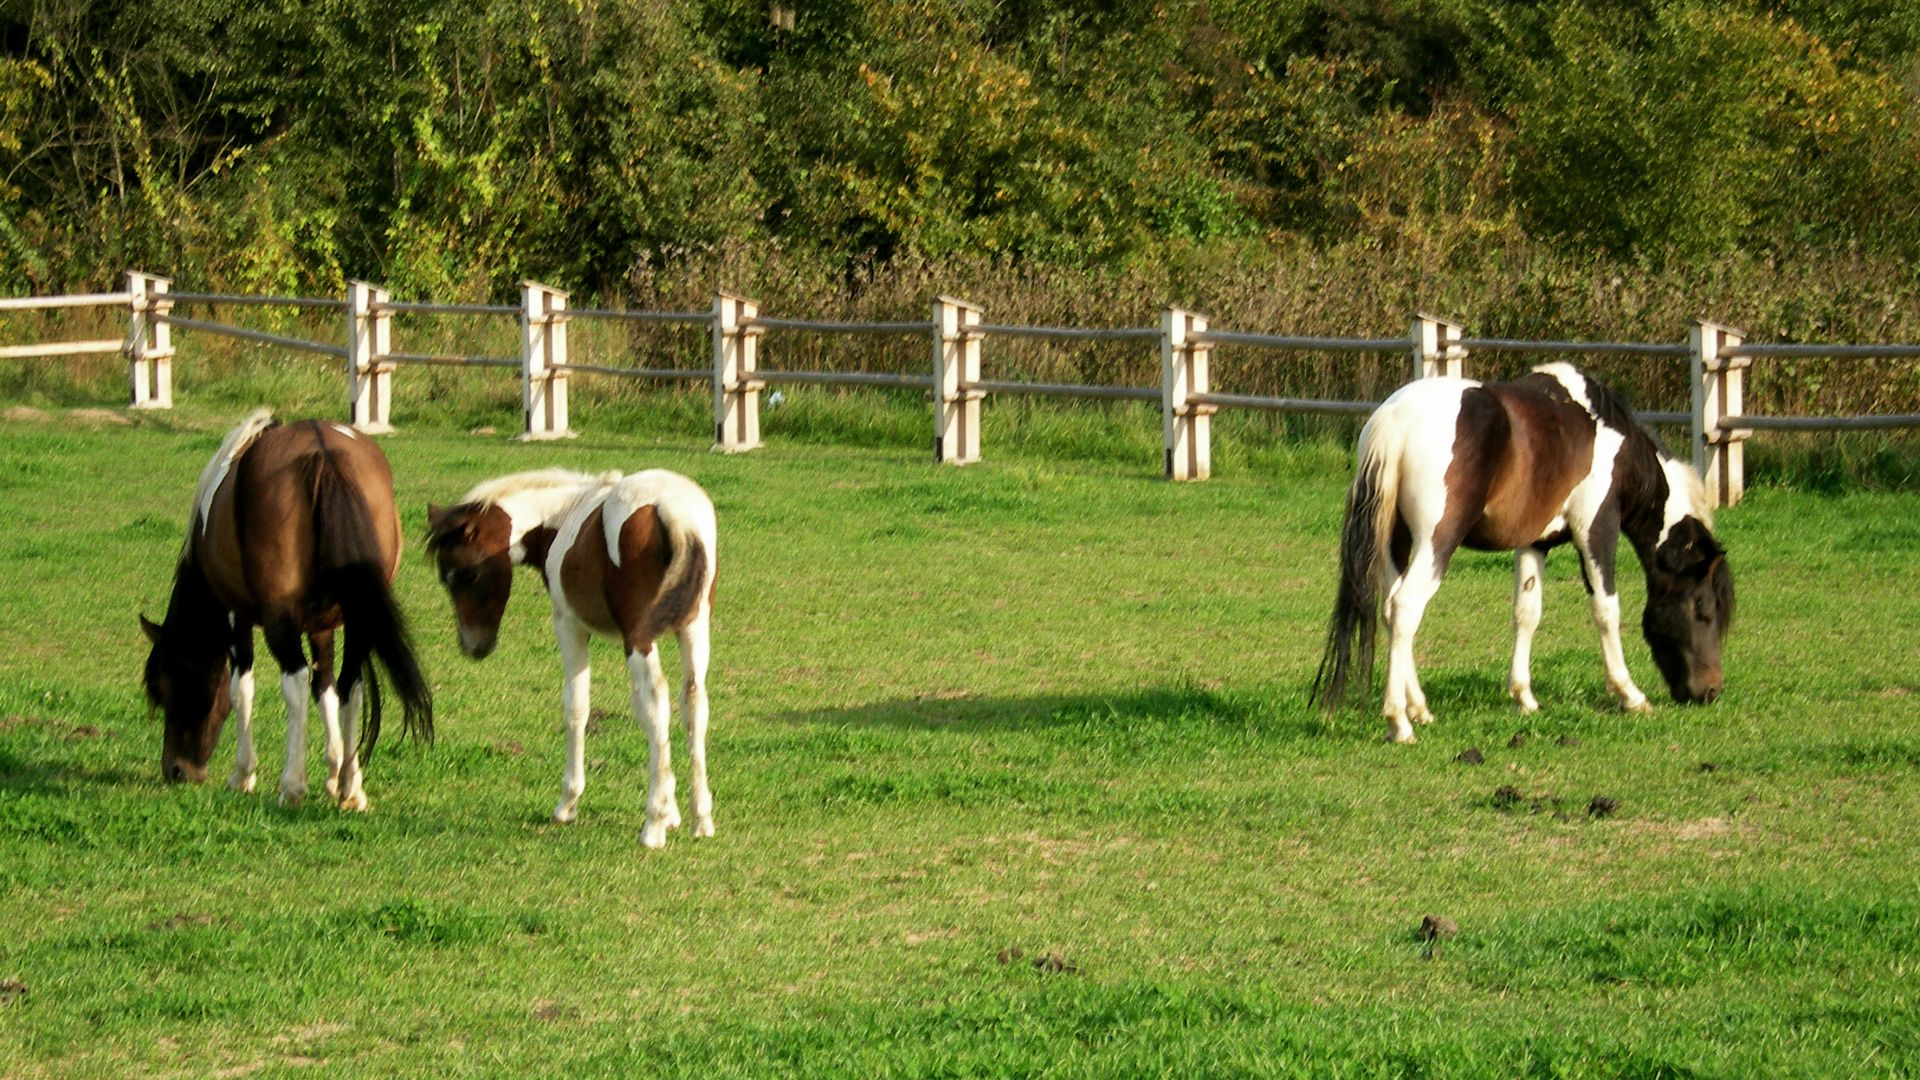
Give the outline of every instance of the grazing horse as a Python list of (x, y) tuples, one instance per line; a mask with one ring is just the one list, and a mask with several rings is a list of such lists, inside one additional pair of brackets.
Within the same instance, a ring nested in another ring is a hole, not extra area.
[(1361, 432), (1356, 476), (1349, 493), (1341, 547), (1341, 578), (1326, 651), (1312, 693), (1330, 713), (1340, 705), (1355, 666), (1365, 682), (1371, 670), (1377, 612), (1384, 591), (1389, 650), (1384, 706), (1392, 742), (1413, 743), (1412, 722), (1432, 721), (1415, 669), (1411, 647), (1426, 605), (1437, 590), (1456, 548), (1514, 552), (1514, 647), (1508, 691), (1524, 714), (1538, 710), (1530, 682), (1530, 644), (1541, 615), (1541, 579), (1548, 550), (1570, 540), (1576, 548), (1599, 634), (1608, 687), (1628, 711), (1647, 712), (1651, 705), (1629, 676), (1620, 639), (1614, 555), (1623, 534), (1642, 563), (1648, 595), (1641, 627), (1654, 659), (1676, 702), (1712, 702), (1722, 691), (1720, 645), (1734, 611), (1733, 579), (1723, 550), (1711, 534), (1710, 508), (1695, 470), (1669, 456), (1637, 421), (1624, 397), (1566, 363), (1552, 363), (1516, 381), (1486, 384), (1455, 378), (1427, 378), (1402, 387), (1374, 412)]
[(452, 508), (429, 507), (428, 546), (454, 606), (461, 650), (471, 658), (482, 659), (494, 649), (516, 564), (537, 568), (550, 595), (554, 628), (565, 672), (561, 695), (568, 742), (561, 797), (552, 815), (556, 823), (572, 822), (585, 784), (584, 736), (589, 713), (589, 636), (594, 633), (620, 641), (625, 648), (634, 715), (648, 738), (650, 778), (642, 843), (649, 848), (663, 847), (668, 829), (680, 826), (669, 748), (669, 689), (653, 644), (668, 629), (678, 637), (683, 670), (682, 714), (689, 741), (695, 837), (714, 835), (705, 753), (708, 705), (705, 687), (715, 573), (716, 517), (708, 496), (692, 480), (665, 470), (650, 470), (622, 478), (617, 471), (594, 476), (553, 468), (505, 476), (479, 484)]
[[(165, 714), (161, 772), (167, 780), (201, 782), (229, 711), (238, 713), (238, 746), (229, 788), (252, 792), (257, 762), (252, 735), (254, 626), (259, 626), (281, 671), (289, 727), (278, 798), (284, 804), (297, 804), (307, 793), (306, 726), (309, 695), (318, 701), (326, 737), (327, 791), (345, 810), (368, 810), (360, 769), (358, 718), (366, 705), (364, 748), (371, 752), (380, 732), (380, 693), (370, 665), (377, 656), (404, 702), (406, 728), (431, 738), (431, 699), (389, 587), (398, 562), (401, 535), (387, 460), (370, 439), (342, 425), (312, 420), (281, 424), (262, 408), (229, 433), (199, 479), (167, 609), (160, 625), (140, 617), (152, 646), (143, 675), (149, 700)], [(340, 685), (333, 680), (334, 631), (347, 628)], [(304, 633), (312, 647), (311, 667), (300, 643)]]

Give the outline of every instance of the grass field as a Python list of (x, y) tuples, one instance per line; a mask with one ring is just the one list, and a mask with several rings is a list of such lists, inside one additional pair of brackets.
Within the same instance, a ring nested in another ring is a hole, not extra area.
[[(1207, 485), (1162, 483), (1152, 425), (1124, 456), (1046, 455), (996, 411), (985, 464), (957, 471), (928, 463), (920, 415), (836, 443), (806, 439), (808, 410), (768, 417), (768, 447), (736, 458), (709, 454), (699, 425), (603, 415), (567, 444), (538, 446), (415, 423), (387, 440), (410, 532), (478, 478), (524, 467), (679, 468), (709, 488), (722, 519), (711, 745), (718, 837), (640, 848), (645, 757), (615, 649), (596, 642), (598, 726), (578, 825), (548, 825), (560, 774), (558, 665), (538, 582), (523, 573), (495, 656), (479, 664), (459, 657), (445, 600), (416, 549), (397, 582), (438, 695), (438, 744), (384, 741), (368, 772), (371, 815), (274, 804), (283, 711), (262, 649), (262, 796), (159, 783), (159, 730), (140, 693), (138, 611), (161, 612), (194, 478), (238, 411), (202, 409), (114, 424), (62, 412), (0, 424), (0, 1017), (0, 1073), (23, 1076), (349, 1074), (711, 1076), (742, 1074), (1536, 1076), (1902, 1075), (1920, 1069), (1920, 618), (1914, 496), (1756, 491), (1718, 523), (1738, 574), (1741, 607), (1720, 704), (1627, 716), (1609, 704), (1574, 561), (1555, 556), (1536, 658), (1537, 717), (1519, 718), (1505, 701), (1509, 562), (1464, 554), (1430, 611), (1418, 653), (1439, 720), (1414, 747), (1385, 746), (1375, 704), (1327, 724), (1305, 706), (1329, 604), (1345, 452), (1329, 441), (1235, 452)], [(1459, 935), (1431, 945), (1417, 934), (1427, 913), (1456, 921)], [(1628, 651), (1642, 687), (1660, 685), (1637, 634)], [(1626, 572), (1623, 606), (1637, 625), (1638, 575)]]

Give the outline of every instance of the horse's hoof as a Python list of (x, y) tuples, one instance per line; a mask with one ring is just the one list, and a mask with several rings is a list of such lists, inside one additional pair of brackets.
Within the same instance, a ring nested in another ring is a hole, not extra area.
[(296, 807), (304, 801), (307, 791), (305, 787), (293, 788), (282, 785), (279, 794), (279, 804), (284, 807)]
[(682, 818), (677, 806), (671, 806), (664, 816), (664, 824), (667, 829), (676, 829), (681, 827), (682, 823)]
[(551, 819), (554, 824), (572, 824), (577, 818), (577, 807), (561, 804), (555, 808)]
[(648, 823), (643, 829), (641, 840), (642, 845), (649, 849), (660, 849), (664, 847), (666, 842), (666, 829), (664, 821)]
[(236, 772), (230, 776), (227, 786), (229, 790), (245, 794), (252, 794), (256, 788), (256, 776), (250, 773), (246, 774)]
[(715, 835), (714, 823), (710, 817), (696, 819), (692, 834), (696, 838), (710, 838)]
[(370, 802), (364, 792), (352, 792), (345, 798), (340, 800), (339, 804), (342, 811), (364, 813), (370, 811)]
[(1530, 715), (1539, 711), (1539, 703), (1529, 691), (1511, 691), (1510, 695), (1523, 715)]

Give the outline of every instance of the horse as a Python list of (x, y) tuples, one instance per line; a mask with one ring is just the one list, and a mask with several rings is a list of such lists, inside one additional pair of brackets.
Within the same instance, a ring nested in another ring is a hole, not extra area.
[(493, 652), (517, 564), (538, 569), (552, 603), (553, 625), (563, 665), (562, 706), (567, 738), (561, 797), (551, 816), (556, 823), (572, 823), (585, 785), (584, 741), (590, 694), (589, 637), (595, 634), (622, 642), (630, 677), (632, 711), (649, 744), (649, 781), (642, 844), (650, 849), (664, 846), (667, 830), (681, 825), (670, 761), (668, 687), (653, 643), (670, 629), (679, 641), (683, 673), (681, 710), (689, 743), (694, 837), (711, 837), (714, 831), (705, 749), (709, 711), (706, 684), (716, 563), (716, 516), (710, 499), (694, 481), (667, 470), (589, 475), (559, 468), (508, 475), (481, 482), (452, 507), (429, 506), (426, 544), (453, 605), (461, 651), (476, 661)]
[[(261, 408), (228, 434), (198, 480), (166, 612), (158, 625), (141, 615), (140, 624), (151, 644), (143, 676), (149, 701), (165, 715), (161, 768), (166, 781), (205, 782), (209, 760), (229, 712), (238, 717), (237, 756), (228, 787), (253, 792), (257, 762), (252, 733), (254, 627), (259, 626), (279, 667), (288, 727), (279, 801), (295, 805), (307, 795), (306, 726), (309, 695), (319, 704), (326, 739), (327, 793), (346, 811), (367, 811), (359, 752), (373, 750), (381, 727), (380, 689), (371, 667), (377, 657), (403, 702), (405, 730), (432, 738), (432, 700), (389, 586), (397, 568), (401, 533), (387, 460), (370, 439), (340, 424), (310, 420), (282, 424)], [(333, 678), (334, 632), (347, 628), (340, 683)], [(303, 633), (312, 647), (311, 665), (302, 648)], [(357, 722), (365, 706), (364, 747)]]
[(1390, 649), (1383, 708), (1393, 743), (1415, 742), (1411, 723), (1433, 720), (1414, 665), (1411, 643), (1457, 547), (1514, 552), (1514, 642), (1508, 692), (1524, 715), (1538, 710), (1530, 678), (1530, 642), (1541, 617), (1541, 578), (1549, 550), (1570, 541), (1577, 551), (1599, 638), (1608, 688), (1626, 711), (1647, 712), (1652, 706), (1630, 677), (1621, 643), (1614, 556), (1621, 535), (1631, 544), (1645, 573), (1647, 598), (1641, 630), (1675, 702), (1711, 703), (1724, 688), (1720, 646), (1734, 615), (1733, 577), (1724, 551), (1711, 532), (1711, 508), (1696, 470), (1672, 457), (1636, 419), (1625, 397), (1567, 363), (1550, 363), (1515, 381), (1483, 383), (1457, 378), (1424, 378), (1396, 390), (1371, 416), (1360, 434), (1357, 472), (1348, 494), (1340, 548), (1340, 580), (1323, 659), (1310, 696), (1331, 714), (1343, 700), (1356, 667), (1363, 682), (1370, 678), (1378, 615), (1383, 595)]

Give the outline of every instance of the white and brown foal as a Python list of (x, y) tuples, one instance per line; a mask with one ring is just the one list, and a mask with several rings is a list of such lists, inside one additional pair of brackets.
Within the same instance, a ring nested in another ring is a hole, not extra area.
[(1349, 494), (1341, 547), (1341, 579), (1326, 652), (1312, 694), (1330, 711), (1338, 707), (1356, 667), (1364, 682), (1371, 668), (1377, 612), (1383, 599), (1390, 642), (1384, 708), (1392, 742), (1414, 742), (1412, 723), (1432, 720), (1415, 668), (1412, 645), (1423, 614), (1458, 547), (1515, 551), (1514, 596), (1515, 644), (1508, 691), (1524, 713), (1538, 709), (1530, 678), (1530, 642), (1540, 619), (1542, 574), (1548, 550), (1570, 541), (1578, 552), (1600, 641), (1608, 688), (1628, 711), (1647, 711), (1651, 705), (1629, 675), (1621, 642), (1614, 558), (1621, 536), (1633, 547), (1646, 574), (1647, 600), (1641, 629), (1675, 701), (1710, 702), (1722, 691), (1721, 640), (1734, 615), (1733, 579), (1724, 554), (1711, 532), (1710, 509), (1695, 470), (1669, 456), (1636, 420), (1625, 398), (1568, 364), (1554, 362), (1512, 382), (1484, 384), (1456, 378), (1428, 378), (1403, 386), (1376, 410), (1361, 431), (1356, 476)]
[(517, 564), (538, 569), (551, 597), (554, 628), (564, 668), (562, 698), (568, 745), (561, 797), (552, 815), (556, 822), (572, 822), (585, 784), (584, 744), (590, 693), (589, 638), (593, 633), (620, 641), (625, 648), (634, 714), (649, 741), (650, 776), (642, 841), (649, 848), (663, 847), (668, 829), (680, 826), (669, 748), (669, 691), (654, 644), (669, 629), (678, 637), (683, 670), (682, 707), (691, 764), (693, 834), (704, 838), (714, 831), (705, 752), (708, 706), (706, 688), (716, 548), (716, 517), (710, 500), (693, 480), (657, 469), (623, 477), (617, 471), (596, 476), (556, 469), (509, 475), (481, 483), (450, 508), (429, 507), (428, 545), (453, 604), (463, 653), (478, 660), (493, 650)]

